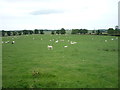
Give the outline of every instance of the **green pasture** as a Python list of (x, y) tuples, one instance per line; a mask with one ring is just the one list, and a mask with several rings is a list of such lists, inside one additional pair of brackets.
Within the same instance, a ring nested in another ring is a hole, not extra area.
[[(4, 37), (3, 36), (2, 41), (10, 41), (10, 43), (3, 43), (2, 46), (2, 70), (3, 78), (2, 76), (3, 81), (2, 86), (3, 84), (3, 88), (117, 88), (118, 86), (118, 38), (114, 36), (108, 36), (86, 35), (51, 35), (47, 34), (45, 35), (28, 35), (16, 36)], [(53, 45), (53, 50), (48, 50), (47, 46), (49, 45)], [(71, 41), (76, 42), (78, 43), (72, 45), (68, 40)], [(15, 43), (16, 44), (11, 44), (11, 43), (14, 39)], [(55, 42), (56, 40), (60, 41), (56, 44)], [(64, 46), (69, 46), (65, 49)], [(104, 41), (107, 40), (107, 42)]]

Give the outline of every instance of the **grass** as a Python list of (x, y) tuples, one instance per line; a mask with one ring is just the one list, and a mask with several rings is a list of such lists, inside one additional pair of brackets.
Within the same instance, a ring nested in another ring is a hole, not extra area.
[[(6, 88), (116, 88), (118, 84), (118, 39), (115, 39), (117, 38), (112, 36), (82, 35), (31, 35), (27, 36), (20, 36), (14, 37), (14, 39), (16, 43), (14, 44), (9, 43), (7, 44), (3, 43), (2, 48), (3, 61), (2, 67), (3, 65), (3, 87)], [(12, 41), (12, 37), (3, 37), (3, 41), (7, 41), (8, 40)], [(54, 50), (49, 50), (47, 49), (47, 45), (53, 45)], [(52, 41), (48, 41), (53, 39), (57, 40), (61, 40), (63, 39), (66, 41), (60, 41), (56, 43)], [(77, 42), (77, 44), (71, 45), (68, 41), (68, 40)], [(65, 45), (69, 46), (65, 49), (64, 47)], [(115, 38), (112, 42), (111, 38)], [(34, 36), (35, 40), (32, 40)], [(104, 41), (107, 40), (107, 42)], [(42, 38), (43, 40), (40, 39)]]

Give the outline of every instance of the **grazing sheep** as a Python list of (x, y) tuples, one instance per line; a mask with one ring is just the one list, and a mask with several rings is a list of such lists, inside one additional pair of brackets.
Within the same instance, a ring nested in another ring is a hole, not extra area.
[(70, 44), (74, 44), (71, 40)]
[(57, 43), (58, 43), (58, 39), (57, 41), (54, 42)]
[(70, 44), (76, 44), (78, 42), (72, 42), (71, 40)]
[(51, 39), (50, 41), (52, 41)]
[(75, 44), (78, 42), (73, 42)]
[(64, 48), (67, 48), (69, 46), (64, 46)]
[(14, 42), (16, 41), (12, 41), (12, 44), (16, 43)]
[(115, 40), (113, 38), (110, 40)]
[(48, 50), (53, 50), (53, 46), (48, 45)]
[(107, 40), (104, 41), (107, 42)]

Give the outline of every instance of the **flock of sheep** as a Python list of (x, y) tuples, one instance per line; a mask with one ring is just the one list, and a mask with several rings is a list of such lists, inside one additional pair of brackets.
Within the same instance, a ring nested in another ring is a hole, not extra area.
[[(59, 40), (52, 39), (48, 41), (52, 42), (52, 41), (56, 43), (63, 42), (65, 41), (64, 39), (60, 40)], [(8, 43), (15, 44), (15, 41), (13, 39), (15, 38), (12, 38), (12, 41), (2, 41), (2, 43), (6, 43), (7, 44)], [(51, 45), (47, 45), (48, 50), (53, 50), (53, 46)], [(78, 42), (73, 41), (75, 42), (68, 40), (66, 41), (68, 42), (71, 44), (76, 44)], [(112, 42), (114, 39), (118, 39), (118, 37), (114, 38), (111, 38)], [(65, 45), (64, 48), (67, 48), (69, 46)], [(105, 42), (108, 42), (108, 40), (105, 40)], [(34, 36), (32, 39), (35, 40)], [(42, 37), (41, 40), (43, 40)], [(92, 40), (94, 39), (93, 37)]]
[(9, 42), (11, 41), (2, 41), (2, 43), (7, 43), (5, 44), (9, 43), (14, 44), (16, 42), (14, 41)]
[[(53, 50), (53, 46), (52, 45), (48, 45), (48, 50)], [(70, 44), (76, 44), (78, 42), (75, 42), (71, 41)], [(60, 41), (58, 40), (56, 40), (55, 43), (58, 43)], [(67, 48), (69, 46), (65, 45), (64, 48)], [(60, 40), (61, 41), (65, 42), (64, 41), (64, 40)], [(50, 41), (52, 41), (51, 39)], [(53, 38), (53, 40), (54, 40), (54, 39)], [(69, 43), (69, 40), (68, 41)]]

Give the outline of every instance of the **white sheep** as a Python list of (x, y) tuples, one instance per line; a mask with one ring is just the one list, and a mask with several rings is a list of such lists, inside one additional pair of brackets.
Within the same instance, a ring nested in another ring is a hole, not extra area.
[(118, 37), (115, 38), (118, 39)]
[(48, 50), (53, 50), (53, 46), (48, 45)]
[(70, 44), (76, 44), (78, 42), (72, 42), (71, 40)]
[(58, 39), (57, 41), (54, 42), (57, 43), (58, 43)]
[(107, 40), (104, 41), (107, 42)]
[(12, 41), (12, 44), (16, 43), (14, 42), (16, 41)]
[(113, 38), (110, 40), (115, 40)]
[(64, 46), (64, 48), (67, 48), (69, 46)]

